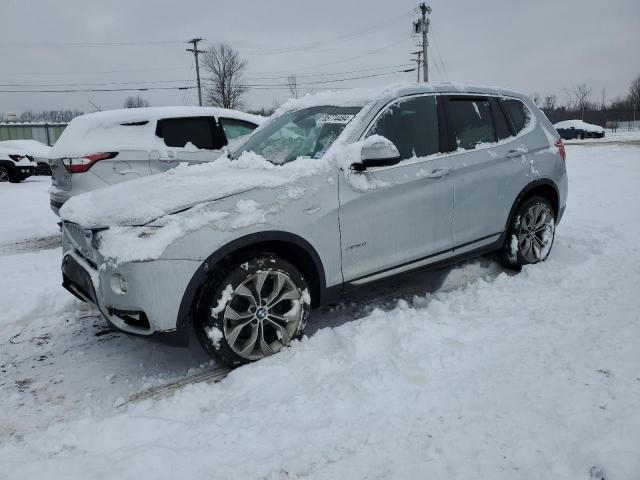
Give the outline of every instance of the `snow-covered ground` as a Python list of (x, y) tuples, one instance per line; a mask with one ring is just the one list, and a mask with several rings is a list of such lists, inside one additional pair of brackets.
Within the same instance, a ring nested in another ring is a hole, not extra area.
[(212, 367), (197, 345), (187, 351), (108, 332), (94, 311), (71, 297), (59, 285), (60, 250), (53, 239), (22, 241), (56, 234), (56, 218), (48, 212), (47, 184), (38, 179), (18, 185), (0, 185), (0, 201), (30, 206), (24, 211), (0, 208), (0, 478), (201, 478), (244, 479), (345, 478), (640, 479), (640, 194), (640, 146), (632, 144), (568, 145), (569, 203), (548, 262), (509, 275), (488, 259), (437, 272), (415, 274), (385, 289), (364, 292), (337, 307), (312, 313), (309, 337), (276, 356), (236, 370), (220, 383), (190, 385), (167, 398), (124, 403), (132, 393)]

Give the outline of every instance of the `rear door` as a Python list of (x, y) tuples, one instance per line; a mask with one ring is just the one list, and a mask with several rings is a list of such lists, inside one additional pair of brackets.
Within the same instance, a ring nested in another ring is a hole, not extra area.
[(452, 246), (451, 229), (453, 202), (453, 190), (451, 179), (452, 166), (448, 156), (441, 154), (441, 136), (438, 104), (439, 98), (434, 95), (420, 95), (396, 100), (383, 109), (371, 125), (367, 135), (381, 135), (394, 143), (400, 152), (402, 161), (394, 166), (372, 168), (362, 172), (349, 172), (349, 176), (339, 175), (340, 216), (341, 242), (344, 280), (356, 285), (414, 268), (448, 257)]
[(447, 114), (449, 129), (449, 141), (454, 172), (452, 176), (454, 191), (453, 231), (452, 235), (455, 253), (463, 253), (489, 244), (497, 240), (505, 227), (505, 219), (512, 205), (513, 199), (509, 185), (519, 184), (526, 171), (524, 157), (526, 150), (513, 136), (513, 132), (497, 99), (489, 96), (460, 95), (447, 97)]
[(224, 131), (219, 125), (214, 117), (208, 116), (201, 117), (190, 117), (168, 118), (158, 120), (156, 128), (156, 136), (161, 139), (167, 147), (156, 151), (152, 151), (150, 162), (152, 173), (158, 173), (173, 168), (182, 162), (195, 163), (201, 163), (211, 161), (218, 157), (221, 153), (221, 149), (228, 143)]

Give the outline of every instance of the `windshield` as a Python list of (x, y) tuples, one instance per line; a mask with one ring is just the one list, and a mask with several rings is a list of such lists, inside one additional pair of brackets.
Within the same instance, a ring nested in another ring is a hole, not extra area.
[(251, 151), (276, 164), (284, 164), (294, 160), (299, 157), (318, 158), (322, 156), (362, 107), (343, 107), (319, 106), (285, 113), (258, 131), (243, 144), (240, 151), (235, 152), (234, 157), (238, 157), (243, 151)]

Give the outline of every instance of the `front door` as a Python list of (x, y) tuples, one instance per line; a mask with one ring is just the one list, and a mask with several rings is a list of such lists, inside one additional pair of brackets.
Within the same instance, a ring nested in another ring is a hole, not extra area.
[(362, 172), (343, 172), (339, 177), (340, 221), (343, 277), (346, 283), (358, 284), (388, 276), (448, 257), (452, 248), (451, 227), (453, 211), (453, 189), (451, 181), (452, 166), (449, 157), (440, 153), (440, 138), (437, 102), (439, 98), (431, 94), (400, 99), (389, 105), (379, 115), (366, 135), (381, 135), (394, 143), (400, 152), (402, 162), (393, 166), (372, 168)]

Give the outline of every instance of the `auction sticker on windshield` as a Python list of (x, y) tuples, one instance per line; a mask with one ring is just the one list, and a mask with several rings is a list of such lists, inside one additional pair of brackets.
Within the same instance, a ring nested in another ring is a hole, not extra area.
[(347, 114), (325, 114), (320, 116), (316, 122), (318, 124), (328, 124), (326, 123), (335, 124), (347, 124), (353, 119), (355, 115)]

